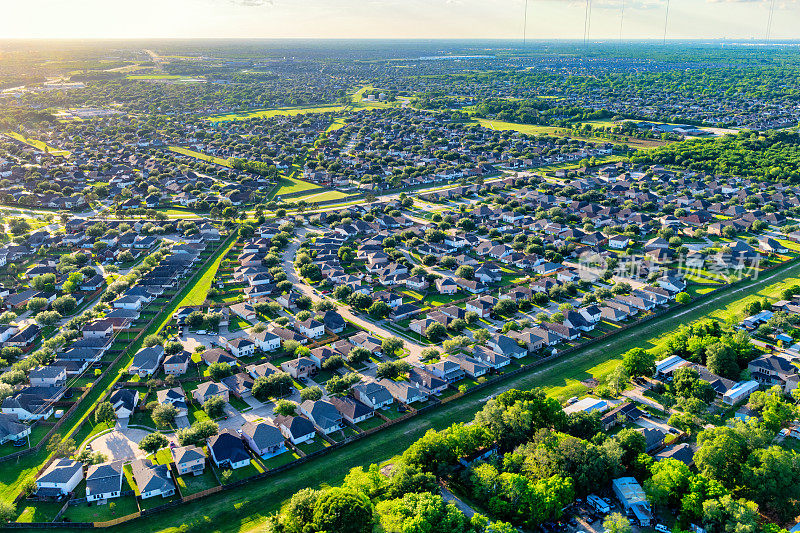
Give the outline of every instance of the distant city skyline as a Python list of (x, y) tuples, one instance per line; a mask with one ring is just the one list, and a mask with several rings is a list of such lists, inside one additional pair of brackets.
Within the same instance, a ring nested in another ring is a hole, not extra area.
[[(4, 23), (0, 25), (0, 38), (383, 38), (485, 38), (522, 39), (525, 0), (141, 0), (134, 3), (114, 0), (32, 0), (25, 2), (10, 2), (3, 6)], [(763, 39), (766, 35), (771, 0), (670, 0), (667, 39)], [(591, 0), (590, 39), (658, 39), (663, 38), (667, 0)], [(580, 39), (584, 37), (586, 0), (528, 0), (527, 35), (529, 39)], [(777, 0), (771, 31), (772, 39), (792, 39), (800, 37), (800, 0)]]

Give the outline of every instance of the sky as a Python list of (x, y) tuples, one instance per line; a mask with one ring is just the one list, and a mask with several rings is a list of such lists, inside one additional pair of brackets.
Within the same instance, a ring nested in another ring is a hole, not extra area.
[[(526, 0), (21, 0), (0, 0), (0, 38), (400, 38), (487, 38), (522, 39)], [(800, 0), (590, 0), (591, 4), (589, 35), (591, 39), (642, 38), (662, 39), (666, 25), (668, 39), (707, 38), (764, 39), (771, 5), (775, 5), (770, 36), (775, 39), (800, 39)], [(583, 38), (586, 0), (527, 0), (527, 39)]]

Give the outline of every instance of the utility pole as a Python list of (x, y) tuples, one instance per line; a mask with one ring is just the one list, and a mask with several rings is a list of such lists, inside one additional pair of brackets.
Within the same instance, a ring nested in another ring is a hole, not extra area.
[(666, 4), (665, 17), (664, 29), (663, 42), (664, 46), (666, 44), (667, 28), (668, 24), (669, 10), (670, 0), (667, 0)]

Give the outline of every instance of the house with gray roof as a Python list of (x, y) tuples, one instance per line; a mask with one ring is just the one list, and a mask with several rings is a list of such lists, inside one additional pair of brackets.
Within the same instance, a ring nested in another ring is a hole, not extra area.
[(172, 479), (168, 465), (158, 464), (154, 464), (150, 459), (137, 459), (131, 463), (131, 468), (136, 485), (140, 493), (140, 497), (143, 499), (159, 496), (166, 498), (175, 494), (175, 485)]
[(306, 400), (300, 404), (299, 409), (314, 425), (318, 429), (327, 435), (342, 428), (342, 415), (330, 402), (323, 400)]
[(384, 409), (392, 405), (394, 401), (393, 396), (386, 387), (376, 382), (367, 382), (365, 383), (359, 383), (353, 386), (351, 390), (355, 398), (368, 407), (372, 409)]
[(212, 436), (208, 440), (208, 447), (213, 461), (219, 467), (225, 467), (233, 469), (244, 467), (250, 464), (250, 457), (238, 433), (229, 428), (223, 430), (217, 435)]
[(148, 348), (143, 348), (136, 353), (129, 369), (129, 373), (133, 374), (137, 374), (141, 377), (145, 377), (153, 375), (156, 371), (164, 358), (165, 354), (163, 346), (156, 345)]
[(114, 461), (116, 462), (105, 463), (89, 466), (87, 471), (86, 480), (86, 497), (87, 501), (107, 500), (108, 499), (121, 497), (123, 469), (123, 461)]
[(0, 444), (18, 441), (30, 435), (32, 426), (21, 423), (18, 417), (12, 414), (0, 414)]
[(176, 467), (180, 475), (184, 475), (190, 473), (196, 476), (202, 474), (204, 470), (206, 456), (202, 449), (193, 445), (171, 448), (171, 454)]
[(285, 445), (284, 437), (281, 432), (276, 426), (264, 421), (251, 421), (244, 424), (241, 429), (242, 438), (256, 455), (266, 459), (285, 452), (287, 449)]
[(51, 463), (36, 479), (34, 492), (37, 496), (58, 498), (72, 492), (75, 488), (83, 479), (83, 464), (72, 459), (66, 458), (58, 458)]

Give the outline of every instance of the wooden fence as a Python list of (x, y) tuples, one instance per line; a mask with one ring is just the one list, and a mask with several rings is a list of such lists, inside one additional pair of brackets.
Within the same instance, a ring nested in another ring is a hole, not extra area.
[[(404, 422), (421, 414), (429, 412), (458, 399), (504, 381), (512, 377), (544, 365), (576, 351), (606, 340), (610, 337), (646, 322), (684, 308), (690, 304), (678, 304), (671, 307), (662, 309), (601, 336), (586, 340), (580, 344), (565, 349), (508, 372), (496, 376), (472, 387), (463, 392), (459, 392), (447, 398), (440, 400), (433, 398), (434, 402), (417, 410), (413, 410), (395, 419), (311, 453), (286, 464), (229, 484), (221, 485), (151, 509), (106, 522), (83, 524), (68, 523), (69, 527), (110, 527), (146, 515), (150, 515), (179, 506), (183, 503), (203, 498), (219, 492), (232, 489), (254, 481), (267, 478), (291, 469), (315, 458), (329, 453), (342, 447), (367, 437), (377, 432)], [(67, 523), (44, 523), (28, 524), (10, 523), (1, 527), (18, 528), (28, 527), (42, 529), (68, 526)], [(707, 294), (695, 296), (694, 304), (710, 297), (720, 291), (713, 291)], [(785, 263), (765, 268), (761, 273), (770, 271), (797, 261), (795, 259)], [(730, 289), (750, 279), (744, 278), (725, 285), (725, 289)]]

